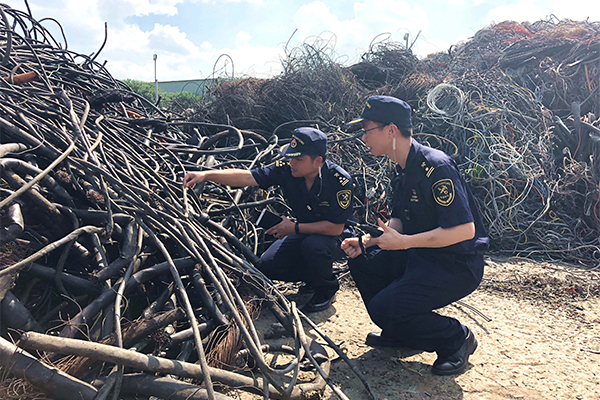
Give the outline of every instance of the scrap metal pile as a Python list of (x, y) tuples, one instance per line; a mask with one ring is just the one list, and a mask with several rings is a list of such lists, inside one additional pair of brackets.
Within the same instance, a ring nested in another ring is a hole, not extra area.
[[(465, 174), (478, 203), (491, 237), (491, 251), (505, 255), (571, 262), (589, 268), (597, 267), (600, 260), (600, 213), (599, 204), (600, 160), (598, 156), (600, 133), (600, 22), (560, 20), (552, 18), (534, 23), (503, 22), (480, 30), (469, 41), (452, 46), (449, 50), (418, 60), (404, 44), (391, 41), (385, 34), (376, 38), (360, 62), (347, 68), (337, 64), (329, 41), (322, 38), (290, 51), (284, 75), (248, 86), (245, 81), (222, 84), (212, 90), (210, 103), (196, 114), (200, 118), (230, 115), (232, 123), (241, 127), (269, 132), (281, 121), (311, 119), (341, 127), (360, 112), (367, 96), (374, 93), (392, 95), (406, 100), (414, 109), (413, 122), (416, 140), (441, 149), (453, 156)], [(360, 151), (341, 149), (336, 160), (349, 170), (357, 182), (357, 199), (363, 209), (356, 210), (372, 222), (377, 213), (386, 216), (382, 203), (387, 192), (386, 164), (365, 157)], [(249, 120), (248, 115), (261, 117)]]
[[(247, 167), (271, 162), (279, 143), (276, 134), (269, 138), (228, 125), (188, 121), (164, 112), (111, 77), (105, 67), (93, 58), (73, 52), (58, 44), (48, 31), (28, 14), (0, 5), (0, 174), (0, 205), (2, 216), (0, 271), (1, 309), (0, 367), (3, 377), (2, 398), (26, 398), (30, 392), (22, 383), (26, 381), (52, 398), (105, 399), (131, 395), (175, 399), (227, 399), (235, 388), (274, 398), (303, 398), (326, 388), (331, 361), (322, 345), (307, 335), (306, 327), (317, 329), (256, 267), (259, 253), (265, 244), (263, 232), (252, 224), (261, 209), (268, 205), (285, 213), (280, 192), (255, 189), (234, 190), (216, 185), (198, 185), (192, 190), (182, 190), (184, 173), (204, 167), (220, 168), (233, 165)], [(270, 310), (290, 338), (285, 344), (268, 343), (254, 325), (259, 309)], [(324, 335), (320, 336), (346, 360), (345, 355)]]
[(446, 61), (446, 82), (428, 93), (426, 110), (421, 116), (420, 131), (436, 133), (453, 142), (457, 146), (451, 146), (459, 155), (460, 165), (468, 176), (493, 240), (493, 249), (508, 255), (543, 256), (547, 259), (564, 260), (588, 267), (597, 267), (599, 258), (600, 214), (599, 207), (600, 161), (598, 157), (598, 142), (600, 138), (600, 23), (549, 20), (530, 24), (502, 23), (477, 33), (471, 41), (457, 48), (449, 54), (431, 58), (428, 64), (433, 69)]
[[(0, 284), (1, 314), (0, 362), (2, 371), (12, 371), (2, 387), (2, 396), (24, 397), (32, 391), (21, 385), (21, 377), (51, 397), (100, 399), (133, 393), (141, 397), (228, 399), (235, 387), (273, 398), (302, 398), (330, 384), (339, 397), (345, 397), (328, 378), (330, 361), (324, 348), (304, 331), (310, 326), (343, 360), (347, 357), (255, 267), (269, 242), (253, 223), (264, 206), (283, 214), (289, 212), (279, 190), (237, 189), (209, 183), (184, 191), (181, 184), (186, 171), (208, 168), (249, 168), (273, 162), (294, 127), (314, 124), (330, 136), (329, 158), (345, 167), (356, 181), (355, 219), (371, 222), (387, 215), (390, 161), (372, 158), (343, 124), (359, 114), (369, 93), (390, 94), (407, 100), (414, 108), (415, 139), (451, 153), (468, 178), (490, 231), (494, 252), (575, 261), (594, 268), (598, 263), (600, 223), (598, 212), (600, 172), (596, 155), (600, 136), (600, 27), (596, 22), (546, 21), (533, 24), (502, 23), (479, 31), (472, 40), (420, 61), (404, 46), (379, 38), (359, 63), (347, 69), (338, 64), (328, 41), (305, 44), (289, 52), (281, 76), (268, 80), (246, 79), (223, 82), (211, 90), (201, 107), (189, 118), (161, 109), (112, 77), (96, 55), (82, 55), (67, 49), (66, 39), (57, 40), (29, 14), (0, 5)], [(253, 324), (260, 309), (269, 309), (291, 338), (286, 346), (269, 343)]]

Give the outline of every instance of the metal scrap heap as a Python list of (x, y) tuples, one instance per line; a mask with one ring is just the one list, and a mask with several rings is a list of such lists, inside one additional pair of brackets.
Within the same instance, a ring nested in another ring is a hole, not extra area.
[[(264, 243), (263, 232), (251, 223), (266, 204), (285, 212), (280, 193), (200, 185), (184, 192), (181, 182), (186, 171), (207, 167), (220, 168), (230, 165), (251, 166), (271, 161), (278, 140), (228, 125), (193, 121), (163, 111), (116, 80), (93, 58), (62, 48), (42, 25), (26, 13), (0, 6), (0, 76), (0, 206), (2, 213), (0, 272), (0, 297), (2, 304), (1, 368), (5, 377), (2, 398), (16, 391), (22, 379), (52, 398), (99, 399), (129, 393), (144, 397), (225, 399), (236, 388), (275, 398), (301, 398), (325, 388), (331, 362), (325, 349), (304, 331), (311, 323), (256, 267)], [(270, 310), (290, 340), (290, 345), (269, 343), (253, 324), (261, 308)]]
[[(104, 399), (130, 393), (142, 398), (229, 399), (236, 388), (272, 398), (302, 399), (329, 386), (341, 398), (346, 398), (329, 379), (330, 358), (317, 336), (349, 363), (346, 355), (282, 294), (283, 285), (271, 282), (257, 269), (260, 254), (270, 242), (253, 222), (265, 206), (283, 215), (289, 211), (279, 190), (239, 189), (208, 183), (184, 190), (181, 183), (186, 172), (206, 168), (252, 168), (278, 160), (277, 149), (297, 126), (316, 125), (329, 135), (329, 158), (348, 169), (356, 182), (355, 219), (372, 223), (387, 216), (390, 162), (372, 157), (344, 124), (360, 112), (368, 94), (387, 94), (406, 99), (414, 109), (415, 139), (451, 153), (467, 177), (487, 224), (495, 253), (575, 262), (595, 268), (600, 257), (600, 167), (597, 155), (600, 138), (600, 27), (598, 23), (548, 20), (532, 24), (500, 23), (479, 31), (471, 40), (419, 61), (407, 47), (380, 37), (355, 66), (343, 67), (334, 61), (328, 44), (310, 43), (289, 52), (282, 75), (268, 80), (245, 79), (220, 83), (207, 92), (203, 106), (186, 116), (162, 109), (112, 77), (96, 55), (79, 55), (54, 39), (43, 25), (27, 13), (0, 5), (0, 292), (1, 308), (0, 369), (6, 378), (0, 392), (5, 397), (18, 386), (20, 396), (37, 390), (52, 398)], [(286, 345), (272, 343), (254, 325), (260, 310), (269, 310), (290, 339)], [(352, 367), (372, 398), (377, 398), (357, 369)]]

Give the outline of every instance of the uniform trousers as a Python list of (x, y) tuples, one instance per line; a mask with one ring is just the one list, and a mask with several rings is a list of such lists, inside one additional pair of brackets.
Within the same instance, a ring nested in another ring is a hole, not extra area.
[(484, 262), (483, 255), (465, 255), (450, 253), (428, 256), (425, 249), (415, 249), (392, 251), (385, 251), (373, 246), (367, 250), (368, 258), (363, 255), (349, 260), (348, 264), (354, 280), (373, 322), (381, 328), (383, 336), (398, 340), (407, 347), (437, 353), (441, 356), (453, 355), (460, 348), (465, 338), (465, 331), (461, 323), (453, 318), (436, 314), (433, 310), (441, 308), (466, 296), (477, 288), (482, 279)]
[(337, 279), (333, 274), (333, 262), (344, 257), (344, 253), (340, 247), (342, 236), (331, 236), (312, 234), (291, 234), (274, 242), (261, 257), (261, 264), (259, 268), (268, 278), (290, 282), (303, 281), (317, 290), (328, 291), (333, 295), (339, 288)]

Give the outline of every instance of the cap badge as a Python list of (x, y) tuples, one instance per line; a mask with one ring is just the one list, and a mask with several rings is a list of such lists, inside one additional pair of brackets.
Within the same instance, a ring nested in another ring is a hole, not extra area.
[(291, 148), (295, 148), (297, 146), (297, 142), (295, 138), (291, 141), (290, 146)]

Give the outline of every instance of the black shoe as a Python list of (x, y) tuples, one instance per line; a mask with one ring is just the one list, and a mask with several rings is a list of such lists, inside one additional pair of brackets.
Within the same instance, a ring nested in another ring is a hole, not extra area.
[(470, 355), (474, 353), (478, 345), (477, 341), (472, 332), (466, 327), (467, 334), (464, 342), (458, 351), (451, 355), (443, 357), (440, 355), (434, 363), (431, 372), (436, 375), (453, 375), (462, 373), (465, 369)]
[(306, 283), (302, 283), (298, 289), (296, 293), (296, 295), (301, 295), (301, 296), (309, 294), (316, 292), (315, 291), (314, 287)]
[(335, 300), (335, 293), (331, 294), (320, 292), (316, 292), (308, 303), (301, 308), (302, 313), (312, 313), (322, 311), (328, 309)]
[(367, 336), (365, 343), (367, 346), (374, 347), (406, 347), (403, 341), (393, 338), (387, 337), (382, 335), (382, 332), (370, 332)]

